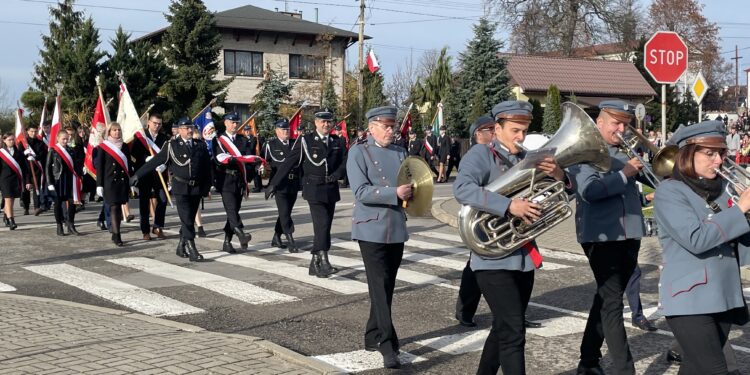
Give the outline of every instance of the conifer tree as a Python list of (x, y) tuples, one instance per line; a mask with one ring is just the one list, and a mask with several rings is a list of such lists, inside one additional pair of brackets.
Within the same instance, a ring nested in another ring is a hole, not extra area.
[(561, 96), (558, 88), (554, 85), (550, 85), (547, 92), (546, 105), (544, 109), (543, 122), (543, 130), (545, 134), (552, 135), (557, 131), (562, 121), (561, 104)]
[(264, 80), (258, 86), (258, 93), (254, 96), (253, 101), (252, 109), (257, 112), (255, 119), (255, 123), (259, 132), (263, 135), (268, 135), (272, 133), (274, 123), (279, 117), (278, 113), (281, 104), (291, 99), (291, 93), (294, 86), (294, 82), (288, 82), (286, 78), (282, 73), (270, 69), (266, 71)]
[(529, 102), (533, 106), (532, 113), (533, 118), (530, 124), (529, 129), (529, 133), (539, 133), (543, 132), (543, 122), (544, 110), (539, 100), (535, 99), (530, 99)]
[(174, 111), (181, 114), (191, 116), (197, 113), (215, 97), (219, 97), (219, 102), (223, 101), (226, 89), (231, 79), (219, 80), (215, 78), (219, 70), (218, 58), (221, 50), (221, 36), (216, 25), (215, 17), (200, 0), (172, 0), (168, 12), (165, 16), (169, 24), (163, 36), (161, 52), (169, 66), (173, 67), (173, 77), (164, 85), (163, 90), (168, 100), (175, 105)]
[(332, 79), (330, 77), (326, 82), (324, 86), (322, 98), (321, 103), (321, 108), (327, 108), (332, 111), (337, 112), (338, 108), (338, 96), (335, 91), (335, 87)]

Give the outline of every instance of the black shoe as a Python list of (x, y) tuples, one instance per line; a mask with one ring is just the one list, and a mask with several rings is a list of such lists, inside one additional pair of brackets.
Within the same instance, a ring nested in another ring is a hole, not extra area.
[(329, 275), (337, 273), (339, 270), (331, 265), (328, 258), (328, 251), (323, 251), (322, 254), (322, 258), (320, 268), (320, 274), (322, 274), (325, 276), (318, 276), (321, 277), (328, 277)]
[(134, 215), (130, 214), (132, 215), (127, 215), (125, 219), (126, 223), (129, 223), (134, 220)]
[(9, 218), (9, 228), (10, 230), (14, 230), (18, 227), (17, 226), (13, 217)]
[(24, 215), (29, 215), (29, 210), (30, 209), (26, 208), (24, 210)]
[(222, 251), (232, 254), (233, 254), (237, 253), (236, 248), (235, 250), (231, 242), (232, 238), (232, 234), (225, 234), (224, 242), (223, 243), (222, 247)]
[[(365, 350), (371, 352), (379, 351), (379, 345), (377, 344), (371, 344), (365, 343)], [(394, 353), (395, 353), (398, 355), (401, 353), (399, 348), (398, 347), (394, 347), (393, 349)]]
[(207, 235), (202, 226), (198, 226), (197, 229), (197, 233), (198, 237), (204, 238), (208, 236)]
[(280, 233), (274, 233), (274, 235), (272, 238), (271, 245), (278, 248), (286, 248), (286, 247), (282, 242)]
[(181, 238), (180, 237), (176, 250), (176, 255), (182, 258), (185, 258), (189, 256), (185, 250), (185, 243), (183, 239)]
[(116, 246), (121, 247), (124, 245), (124, 244), (119, 233), (113, 233), (111, 236), (112, 241)]
[(82, 234), (76, 230), (74, 223), (70, 222), (67, 223), (68, 234), (79, 236)]
[(10, 226), (10, 222), (8, 217), (4, 214), (3, 215), (3, 221), (5, 226), (8, 227)]
[(601, 366), (589, 367), (585, 367), (582, 365), (578, 365), (576, 372), (576, 375), (605, 375), (605, 373)]
[(386, 353), (383, 353), (383, 363), (384, 368), (386, 368), (397, 369), (401, 367), (401, 364), (398, 355), (394, 352), (390, 352)]
[(288, 244), (288, 252), (291, 253), (297, 253), (300, 251), (296, 244), (292, 234), (285, 234)]
[(311, 264), (310, 262), (309, 269), (309, 275), (312, 276), (322, 277), (326, 277), (329, 275), (322, 275), (320, 269), (321, 269), (322, 257), (319, 251), (318, 252), (312, 253)]
[(253, 193), (259, 193), (261, 192), (261, 188), (254, 188), (250, 191)]
[(185, 243), (185, 248), (188, 255), (190, 261), (193, 262), (197, 262), (204, 259), (203, 258), (203, 257), (198, 251), (193, 240), (187, 240)]
[(97, 223), (100, 229), (105, 231), (109, 229), (108, 228), (107, 225), (105, 221), (102, 221)]
[(524, 321), (524, 326), (527, 328), (540, 328), (542, 327), (542, 323), (533, 321), (530, 321), (526, 319)]
[(57, 224), (57, 235), (60, 236), (64, 236), (66, 235), (63, 230), (63, 225), (61, 224)]
[(667, 351), (666, 356), (666, 361), (670, 363), (678, 364), (679, 365), (682, 361), (681, 354), (677, 352), (670, 349), (670, 350)]
[(238, 227), (234, 228), (234, 234), (236, 234), (240, 243), (242, 251), (246, 251), (247, 250), (249, 241), (252, 239), (252, 235), (248, 233), (246, 235), (244, 232), (242, 228)]
[(41, 208), (36, 208), (34, 212), (34, 216), (39, 216), (42, 212), (46, 211)]
[(651, 321), (644, 317), (642, 319), (634, 320), (632, 322), (632, 326), (638, 328), (642, 330), (651, 332), (655, 331), (659, 330), (658, 329)]
[(468, 327), (475, 327), (478, 325), (471, 319), (463, 319), (463, 317), (457, 312), (455, 315), (456, 320), (458, 321), (461, 326)]

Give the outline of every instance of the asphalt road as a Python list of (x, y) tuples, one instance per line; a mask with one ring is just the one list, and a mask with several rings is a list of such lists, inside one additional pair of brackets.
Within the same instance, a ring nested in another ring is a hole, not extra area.
[[(124, 226), (125, 248), (116, 248), (110, 243), (109, 234), (94, 227), (99, 205), (90, 205), (76, 217), (84, 237), (57, 237), (51, 214), (17, 217), (18, 231), (0, 230), (0, 291), (52, 298), (143, 313), (199, 326), (208, 330), (258, 336), (308, 356), (313, 356), (350, 371), (371, 374), (391, 373), (380, 368), (379, 354), (364, 352), (363, 331), (369, 308), (365, 276), (356, 244), (349, 240), (353, 196), (348, 189), (342, 189), (342, 201), (338, 204), (333, 229), (332, 263), (343, 269), (334, 279), (319, 279), (307, 275), (310, 253), (293, 255), (269, 246), (276, 217), (273, 201), (264, 201), (259, 193), (243, 202), (243, 221), (253, 236), (250, 252), (233, 256), (220, 252), (224, 214), (219, 197), (205, 202), (204, 225), (210, 237), (196, 241), (207, 262), (191, 263), (174, 255), (177, 226), (176, 210), (168, 208), (167, 241), (141, 241), (136, 221)], [(479, 307), (476, 330), (459, 327), (453, 317), (461, 270), (469, 254), (461, 244), (456, 230), (431, 218), (410, 218), (408, 224), (412, 241), (407, 244), (394, 299), (393, 315), (406, 361), (413, 361), (400, 371), (404, 373), (463, 374), (474, 373), (492, 317), (484, 301)], [(527, 330), (527, 369), (530, 374), (573, 374), (577, 363), (579, 345), (594, 287), (590, 270), (579, 248), (545, 252), (545, 269), (538, 270), (528, 318), (544, 322), (544, 328)], [(658, 271), (654, 266), (643, 266), (642, 299), (647, 311), (661, 330), (652, 334), (628, 327), (631, 347), (640, 374), (677, 373), (677, 368), (666, 363), (663, 356), (672, 339), (665, 321), (656, 314)], [(312, 226), (305, 200), (299, 199), (294, 214), (297, 241), (309, 248), (312, 238)], [(735, 327), (732, 337), (743, 372), (750, 372), (750, 343), (746, 328)], [(451, 196), (450, 184), (437, 185), (434, 199)], [(604, 368), (610, 363), (605, 351)]]

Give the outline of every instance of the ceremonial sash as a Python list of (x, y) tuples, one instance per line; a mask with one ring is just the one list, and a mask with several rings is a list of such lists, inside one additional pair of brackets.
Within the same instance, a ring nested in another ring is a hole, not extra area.
[(128, 177), (130, 176), (128, 166), (128, 162), (126, 157), (122, 151), (113, 143), (105, 139), (99, 146), (116, 161), (125, 172)]
[(79, 203), (81, 194), (82, 185), (82, 181), (80, 176), (76, 172), (74, 168), (73, 160), (71, 156), (64, 147), (63, 147), (58, 144), (54, 144), (51, 148), (55, 150), (61, 157), (65, 163), (72, 175), (72, 185), (73, 199), (75, 203)]
[(431, 155), (432, 153), (433, 155), (433, 148), (431, 144), (429, 142), (427, 138), (426, 137), (424, 142), (425, 146)]
[(0, 156), (3, 160), (14, 172), (17, 176), (19, 180), (19, 188), (23, 191), (23, 177), (22, 170), (20, 166), (10, 153), (4, 148), (0, 148)]
[(244, 163), (254, 162), (259, 160), (265, 164), (265, 160), (255, 155), (242, 155), (239, 151), (236, 146), (228, 136), (224, 135), (218, 137), (220, 146), (224, 152), (216, 155), (216, 159), (223, 164), (228, 164), (230, 158), (233, 158), (237, 164), (242, 175), (246, 188), (248, 188), (247, 178)]
[(139, 131), (135, 133), (135, 135), (146, 149), (151, 149), (153, 152), (153, 154), (158, 154), (160, 151), (160, 147), (159, 147), (149, 138), (143, 133), (144, 132)]
[(538, 249), (533, 242), (528, 242), (521, 247), (527, 252), (527, 253), (531, 259), (534, 265), (537, 269), (542, 266), (543, 258)]

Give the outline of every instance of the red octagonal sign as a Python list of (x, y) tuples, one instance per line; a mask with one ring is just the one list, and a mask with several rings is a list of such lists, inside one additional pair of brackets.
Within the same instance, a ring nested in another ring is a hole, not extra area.
[(664, 84), (674, 84), (687, 69), (688, 55), (688, 48), (679, 35), (673, 32), (665, 31), (661, 31), (654, 34), (644, 46), (644, 67), (656, 82)]

